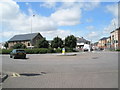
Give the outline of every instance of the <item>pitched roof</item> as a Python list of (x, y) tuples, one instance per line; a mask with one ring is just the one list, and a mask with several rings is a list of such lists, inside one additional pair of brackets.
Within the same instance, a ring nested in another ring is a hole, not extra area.
[(105, 40), (109, 37), (104, 37), (99, 40)]
[(41, 33), (32, 33), (30, 34), (22, 34), (13, 36), (8, 42), (15, 41), (20, 41), (31, 40), (36, 36)]
[(77, 43), (87, 42), (91, 42), (87, 40), (82, 37), (82, 38), (77, 37)]
[(120, 30), (120, 27), (118, 27), (118, 28), (114, 30), (111, 32), (109, 33), (112, 33), (118, 30)]

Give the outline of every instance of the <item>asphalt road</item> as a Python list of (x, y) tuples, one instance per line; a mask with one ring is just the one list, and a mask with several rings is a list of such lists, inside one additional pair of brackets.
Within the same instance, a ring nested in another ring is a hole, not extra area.
[[(51, 54), (31, 55), (27, 55), (27, 59), (13, 59), (9, 58), (9, 55), (3, 55), (2, 58), (2, 68), (3, 72), (8, 74), (9, 75), (8, 79), (5, 80), (2, 86), (4, 88), (118, 88), (118, 53), (116, 52), (94, 52), (90, 53), (78, 53), (77, 56), (63, 56)], [(20, 74), (20, 78), (18, 75), (17, 77), (13, 76), (13, 73), (16, 73)]]

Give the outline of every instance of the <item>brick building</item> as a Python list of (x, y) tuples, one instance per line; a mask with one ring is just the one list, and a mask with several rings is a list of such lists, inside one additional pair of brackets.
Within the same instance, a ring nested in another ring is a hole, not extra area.
[(111, 48), (114, 49), (120, 49), (120, 26), (119, 28), (115, 30), (110, 33), (111, 35)]
[(107, 38), (109, 37), (105, 37), (101, 38), (98, 42), (98, 48), (102, 48), (103, 49), (107, 48)]

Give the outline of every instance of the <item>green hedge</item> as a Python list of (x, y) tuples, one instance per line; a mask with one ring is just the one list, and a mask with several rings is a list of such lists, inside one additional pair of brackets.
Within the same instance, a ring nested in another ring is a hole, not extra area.
[(9, 49), (2, 49), (2, 52), (1, 50), (0, 54), (11, 54), (9, 53), (13, 50), (11, 49), (7, 50)]
[[(34, 49), (24, 49), (27, 54), (39, 54), (52, 53), (61, 53), (62, 51), (62, 49), (55, 49), (55, 50), (52, 48), (36, 48)], [(2, 49), (0, 52), (0, 54), (11, 54), (9, 53), (13, 50), (11, 49)], [(68, 48), (66, 48), (66, 52), (75, 52), (75, 50)], [(1, 53), (1, 51), (2, 51), (2, 52)]]
[(48, 52), (48, 49), (46, 48), (41, 48), (39, 49), (24, 49), (27, 54), (44, 54)]
[(115, 51), (119, 51), (120, 53), (120, 49), (119, 49), (117, 50)]

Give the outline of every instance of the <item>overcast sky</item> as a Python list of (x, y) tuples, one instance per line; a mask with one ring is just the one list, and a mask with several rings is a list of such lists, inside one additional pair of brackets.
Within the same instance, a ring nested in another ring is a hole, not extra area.
[[(17, 34), (22, 34), (31, 33), (31, 18), (32, 20), (32, 31), (33, 33), (40, 32), (44, 38), (45, 36), (47, 40), (50, 40), (57, 36), (61, 37), (63, 40), (66, 36), (70, 35), (74, 35), (78, 37), (84, 37), (85, 39), (92, 40), (92, 42), (95, 42), (99, 40), (100, 38), (105, 37), (110, 35), (110, 32), (117, 28), (118, 20), (117, 21), (118, 15), (118, 3), (116, 2), (100, 2), (100, 0), (97, 0), (97, 2), (75, 2), (75, 0), (73, 0), (73, 2), (28, 2), (16, 2), (11, 0), (7, 0), (7, 2), (0, 2), (0, 11), (0, 21), (3, 21), (0, 24), (1, 31), (0, 32), (0, 42), (3, 42), (8, 40), (12, 37)], [(34, 17), (32, 16), (35, 15)], [(2, 0), (4, 1), (6, 0)]]

